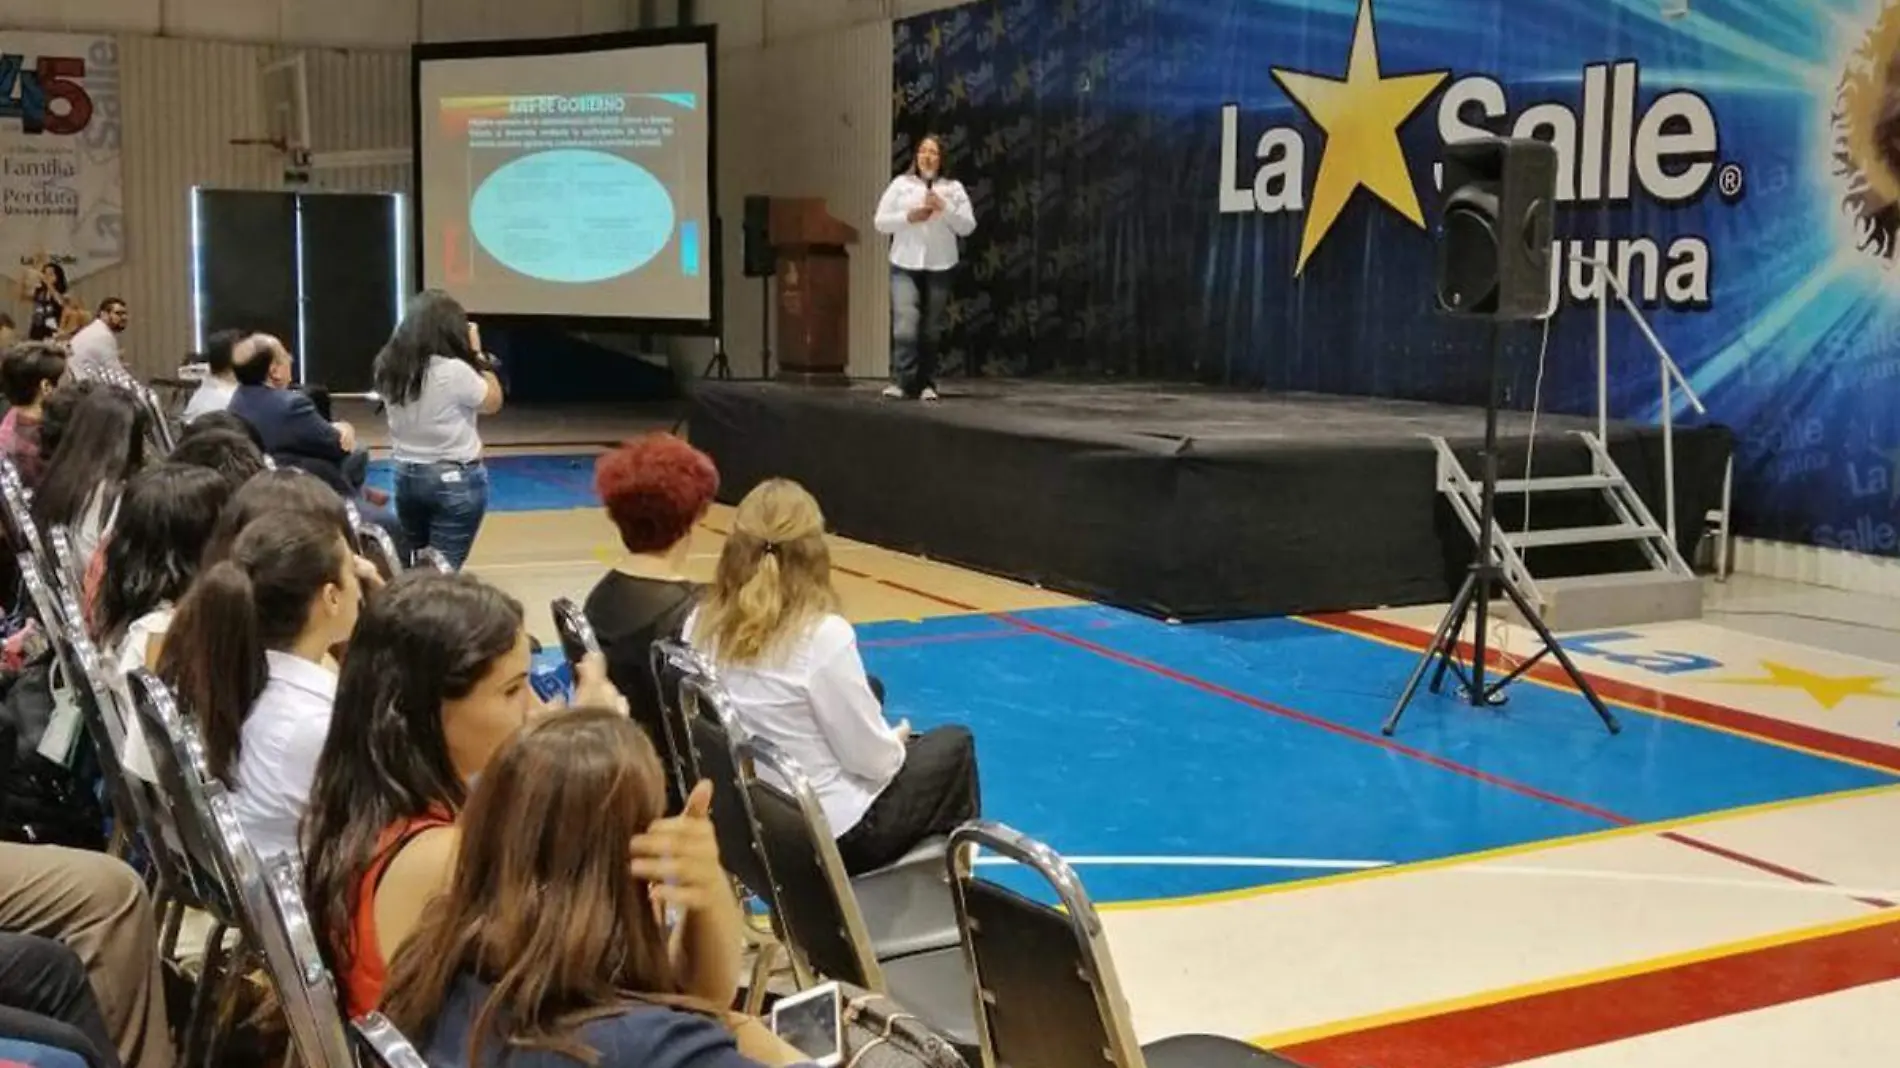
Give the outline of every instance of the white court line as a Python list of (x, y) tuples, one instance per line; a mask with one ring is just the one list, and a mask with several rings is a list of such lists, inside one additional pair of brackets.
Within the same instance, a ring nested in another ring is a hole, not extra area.
[[(1900, 890), (1803, 883), (1785, 880), (1770, 881), (1706, 876), (1670, 875), (1600, 870), (1478, 863), (1440, 867), (1435, 871), (1492, 876), (1635, 882), (1846, 897), (1900, 900)], [(1354, 871), (1392, 867), (1396, 863), (1390, 861), (1271, 857), (1173, 856), (1080, 856), (1063, 858), (1077, 868), (1098, 867), (1223, 868)], [(979, 855), (974, 862), (980, 865), (1012, 865), (1017, 862), (1001, 856)]]

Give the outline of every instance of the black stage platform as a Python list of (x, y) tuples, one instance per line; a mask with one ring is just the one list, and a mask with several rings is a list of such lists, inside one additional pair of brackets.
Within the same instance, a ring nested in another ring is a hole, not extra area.
[[(814, 491), (837, 533), (1164, 617), (1210, 619), (1449, 601), (1472, 553), (1471, 541), (1435, 488), (1435, 456), (1425, 434), (1449, 438), (1473, 471), (1483, 423), (1481, 410), (1368, 398), (1227, 392), (1183, 386), (1027, 382), (962, 384), (936, 406), (886, 400), (868, 383), (845, 389), (706, 381), (692, 397), (690, 438), (714, 457), (722, 471), (722, 500), (735, 501), (765, 477), (792, 477)], [(1679, 428), (1676, 442), (1678, 514), (1685, 554), (1700, 537), (1704, 513), (1717, 504), (1731, 437), (1725, 428)], [(1662, 438), (1654, 428), (1615, 426), (1610, 451), (1661, 522)], [(1575, 474), (1588, 469), (1587, 451), (1569, 432), (1591, 428), (1593, 420), (1545, 415), (1538, 426), (1537, 474)], [(1540, 576), (1640, 567), (1632, 545), (1542, 549), (1531, 565)], [(1539, 527), (1611, 523), (1596, 494), (1540, 494), (1532, 520)], [(1529, 426), (1527, 412), (1503, 416), (1502, 475), (1521, 475)], [(1502, 509), (1507, 527), (1521, 524), (1522, 510)]]

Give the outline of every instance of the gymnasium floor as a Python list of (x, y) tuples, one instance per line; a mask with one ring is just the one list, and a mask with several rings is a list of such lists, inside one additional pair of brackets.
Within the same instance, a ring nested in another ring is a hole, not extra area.
[[(1494, 713), (1423, 695), (1392, 740), (1377, 731), (1438, 614), (1428, 610), (1178, 627), (839, 539), (833, 563), (870, 667), (888, 682), (892, 712), (920, 725), (966, 722), (978, 735), (988, 815), (1046, 841), (1072, 859), (1105, 914), (1124, 987), (1143, 1037), (1204, 1030), (1256, 1040), (1317, 1068), (1461, 1068), (1524, 1063), (1561, 1068), (1703, 1064), (1859, 1068), (1900, 1058), (1900, 723), (1900, 613), (1893, 604), (1739, 579), (1714, 591), (1706, 620), (1566, 638), (1625, 724), (1612, 739), (1578, 697), (1532, 678)], [(591, 457), (537, 456), (492, 460), (494, 504), (470, 567), (527, 602), (536, 631), (549, 638), (548, 599), (583, 595), (617, 553), (614, 531), (590, 497)], [(729, 512), (715, 511), (695, 538), (693, 566), (709, 575)], [(1817, 622), (1835, 600), (1848, 624)], [(1508, 649), (1523, 648), (1523, 631), (1504, 631)]]

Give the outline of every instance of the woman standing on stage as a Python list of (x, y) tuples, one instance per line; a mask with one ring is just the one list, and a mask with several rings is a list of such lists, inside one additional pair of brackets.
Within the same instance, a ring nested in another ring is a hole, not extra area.
[(919, 142), (911, 169), (895, 178), (882, 196), (874, 217), (877, 231), (891, 236), (892, 368), (896, 381), (884, 391), (886, 397), (937, 401), (935, 376), (938, 352), (954, 271), (959, 261), (958, 240), (972, 233), (976, 225), (971, 202), (962, 184), (944, 174), (941, 141), (933, 134)]

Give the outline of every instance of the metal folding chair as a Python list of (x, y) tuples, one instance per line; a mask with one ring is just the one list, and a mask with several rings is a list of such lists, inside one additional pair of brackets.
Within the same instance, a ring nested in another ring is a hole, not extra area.
[(427, 1064), (411, 1042), (405, 1037), (381, 1013), (368, 1013), (354, 1021), (354, 1029), (364, 1056), (365, 1068), (428, 1068)]
[[(212, 783), (195, 729), (181, 716), (168, 686), (142, 667), (127, 674), (127, 686), (153, 760), (159, 803), (149, 806), (160, 828), (153, 849), (168, 856), (175, 881), (176, 911), (168, 920), (164, 937), (174, 949), (183, 908), (194, 908), (210, 915), (213, 923), (186, 1033), (186, 1064), (207, 1063), (216, 1040), (215, 1020), (219, 994), (241, 971), (226, 945), (226, 937), (233, 929), (245, 935), (230, 861), (222, 846), (209, 800)], [(238, 956), (241, 960), (246, 942), (241, 937)]]
[(881, 960), (815, 792), (801, 771), (769, 741), (755, 737), (739, 745), (739, 762), (758, 836), (773, 884), (775, 909), (788, 946), (811, 972), (888, 995), (958, 1047), (967, 1061), (979, 1042), (973, 1015), (974, 987), (962, 950), (954, 945)]
[(269, 975), (288, 1024), (293, 1047), (302, 1068), (356, 1068), (333, 977), (323, 963), (301, 895), (297, 860), (288, 854), (262, 861), (239, 825), (229, 796), (214, 783), (206, 793), (219, 843), (232, 872), (237, 901), (249, 944)]
[(430, 547), (425, 547), (414, 552), (414, 566), (418, 568), (429, 568), (444, 574), (453, 573), (456, 569), (440, 551)]
[(355, 501), (344, 499), (345, 511), (360, 552), (374, 564), (385, 580), (391, 580), (406, 569), (393, 538), (383, 527), (365, 520)]
[[(984, 1068), (1064, 1068), (1105, 1062), (1113, 1068), (1288, 1068), (1294, 1063), (1241, 1041), (1214, 1035), (1180, 1035), (1144, 1045), (1137, 1041), (1099, 918), (1075, 871), (1054, 851), (998, 823), (970, 823), (951, 834), (948, 861), (969, 974), (975, 978), (973, 1003)], [(974, 875), (973, 857), (979, 847), (1034, 871), (1055, 891), (1058, 906), (1043, 905)]]

